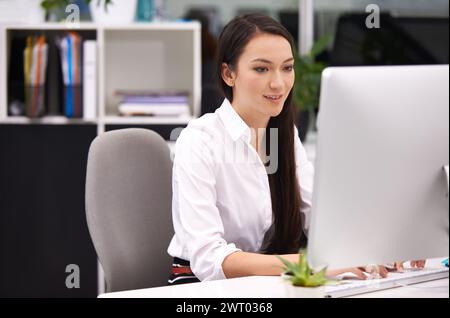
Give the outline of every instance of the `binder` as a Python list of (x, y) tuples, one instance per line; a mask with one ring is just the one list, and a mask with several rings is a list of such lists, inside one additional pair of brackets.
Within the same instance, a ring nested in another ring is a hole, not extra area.
[(83, 118), (87, 120), (93, 120), (96, 118), (97, 98), (97, 42), (94, 40), (85, 40), (83, 46), (83, 112)]
[(69, 118), (83, 118), (82, 92), (82, 77), (81, 54), (82, 56), (81, 47), (81, 37), (72, 31), (57, 41), (61, 52), (61, 60), (64, 82), (64, 93), (65, 115)]

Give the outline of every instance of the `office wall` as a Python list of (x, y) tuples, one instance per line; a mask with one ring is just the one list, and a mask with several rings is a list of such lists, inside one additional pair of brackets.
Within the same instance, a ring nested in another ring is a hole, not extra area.
[(167, 0), (167, 10), (172, 17), (182, 17), (185, 12), (187, 12), (190, 7), (194, 6), (198, 8), (201, 7), (216, 7), (220, 13), (221, 23), (226, 23), (234, 17), (237, 9), (261, 8), (268, 10), (269, 14), (275, 17), (278, 10), (283, 9), (290, 8), (294, 9), (298, 7), (298, 0), (225, 0), (188, 0), (184, 1), (176, 0)]
[(11, 22), (18, 23), (16, 22), (31, 23), (39, 23), (44, 22), (45, 18), (45, 14), (40, 6), (41, 0), (0, 0), (0, 23), (5, 22)]
[(389, 10), (395, 13), (405, 15), (419, 15), (448, 16), (449, 0), (337, 0), (314, 0), (314, 5), (317, 10), (337, 10), (341, 11), (348, 10), (353, 10), (359, 7), (364, 8), (369, 4), (375, 4), (379, 5), (381, 10)]
[[(315, 10), (335, 10), (339, 11), (348, 10), (354, 10), (358, 8), (364, 8), (369, 4), (375, 3), (379, 5), (382, 10), (389, 10), (398, 14), (413, 15), (421, 15), (448, 16), (449, 0), (314, 0)], [(221, 20), (220, 23), (226, 23), (235, 15), (238, 8), (264, 8), (268, 10), (271, 15), (275, 17), (278, 10), (290, 8), (293, 9), (298, 8), (298, 0), (229, 0), (225, 1), (221, 0), (166, 0), (167, 10), (170, 16), (176, 18), (182, 17), (185, 12), (192, 6), (199, 7), (216, 7), (220, 13)]]
[[(419, 15), (448, 16), (449, 0), (314, 0), (314, 5), (316, 10), (335, 10), (339, 11), (348, 10), (354, 10), (358, 8), (364, 8), (369, 4), (375, 3), (379, 5), (382, 10), (389, 10), (397, 14), (414, 15)], [(192, 6), (199, 7), (215, 7), (220, 13), (220, 19), (219, 24), (224, 24), (234, 17), (237, 9), (262, 8), (266, 9), (275, 18), (279, 9), (294, 9), (298, 8), (298, 0), (211, 0), (166, 0), (166, 6), (168, 14), (172, 18), (177, 18), (182, 17), (187, 10)], [(31, 20), (27, 17), (23, 14), (33, 15), (34, 19), (39, 19), (32, 9), (24, 10), (23, 6), (32, 7), (37, 7), (40, 0), (2, 0), (0, 3), (0, 22), (12, 21), (10, 19), (22, 19), (26, 21)], [(20, 14), (9, 14), (11, 12), (23, 12)], [(8, 8), (8, 15), (5, 11), (5, 8)], [(10, 5), (14, 2), (14, 6)]]

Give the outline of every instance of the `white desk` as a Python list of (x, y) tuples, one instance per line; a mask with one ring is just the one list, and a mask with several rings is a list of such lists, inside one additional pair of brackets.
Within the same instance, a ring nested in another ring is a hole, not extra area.
[(447, 278), (407, 286), (403, 287), (399, 287), (390, 289), (377, 291), (363, 294), (352, 296), (352, 298), (449, 298), (449, 279)]
[[(111, 293), (99, 295), (102, 298), (278, 298), (301, 297), (324, 297), (324, 287), (318, 288), (302, 288), (294, 287), (279, 276), (251, 276), (246, 277), (213, 281), (152, 288)], [(417, 284), (413, 285), (372, 292), (354, 296), (359, 298), (364, 297), (387, 298), (391, 297), (408, 298), (449, 298), (449, 279), (447, 278)], [(429, 262), (428, 266), (435, 266), (435, 262)]]

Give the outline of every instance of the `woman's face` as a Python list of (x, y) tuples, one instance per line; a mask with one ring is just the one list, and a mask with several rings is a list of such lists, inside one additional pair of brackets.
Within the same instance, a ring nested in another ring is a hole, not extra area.
[(292, 88), (294, 83), (295, 77), (293, 66), (293, 58), (291, 46), (287, 39), (281, 36), (271, 34), (263, 33), (255, 35), (246, 46), (238, 61), (237, 66), (231, 73), (231, 82), (233, 89), (233, 99), (232, 104), (247, 114), (251, 113), (265, 117), (273, 117), (279, 115), (283, 108), (284, 103)]

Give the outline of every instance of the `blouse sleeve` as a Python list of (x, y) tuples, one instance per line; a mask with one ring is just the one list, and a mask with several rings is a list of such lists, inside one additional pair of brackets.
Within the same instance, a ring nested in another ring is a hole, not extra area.
[(241, 251), (233, 244), (228, 244), (224, 238), (224, 229), (221, 217), (216, 204), (216, 194), (214, 166), (212, 151), (207, 145), (208, 135), (203, 131), (191, 128), (185, 128), (177, 141), (173, 172), (173, 194), (177, 199), (172, 201), (178, 205), (173, 207), (173, 221), (175, 231), (185, 246), (193, 273), (202, 281), (221, 279), (226, 279), (222, 269), (222, 263), (226, 256), (236, 251)]

